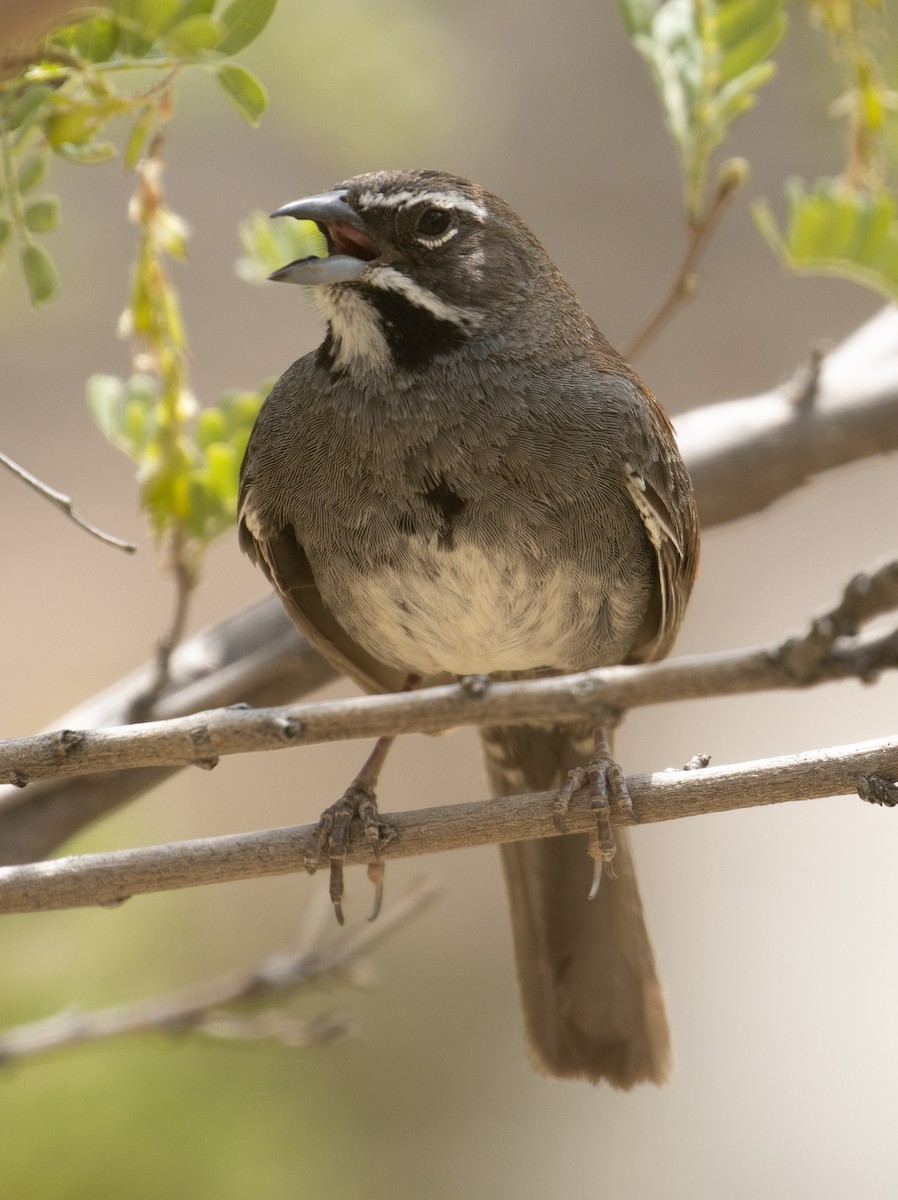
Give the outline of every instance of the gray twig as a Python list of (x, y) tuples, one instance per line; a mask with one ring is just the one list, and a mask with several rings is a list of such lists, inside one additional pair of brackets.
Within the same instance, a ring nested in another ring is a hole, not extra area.
[[(322, 944), (319, 920), (313, 939), (303, 930), (295, 944), (273, 955), (249, 972), (229, 974), (176, 992), (88, 1012), (67, 1011), (0, 1032), (0, 1065), (88, 1042), (98, 1042), (137, 1033), (180, 1034), (189, 1031), (212, 1037), (273, 1040), (292, 1047), (321, 1044), (350, 1034), (352, 1024), (344, 1017), (322, 1013), (308, 1021), (279, 1008), (251, 1013), (234, 1012), (236, 1006), (265, 1002), (276, 996), (288, 998), (322, 978), (348, 977), (374, 945), (416, 916), (436, 898), (437, 890), (421, 877), (395, 895), (375, 924), (365, 924), (355, 936)], [(331, 907), (324, 892), (309, 905), (312, 913)]]
[[(316, 825), (310, 824), (69, 858), (0, 869), (0, 912), (32, 912), (96, 905), (115, 907), (134, 895), (228, 881), (295, 872), (317, 851)], [(647, 823), (785, 802), (843, 795), (856, 795), (860, 776), (898, 779), (898, 737), (789, 756), (697, 770), (670, 770), (626, 779), (634, 811), (614, 815), (618, 824)], [(408, 857), (477, 845), (496, 844), (556, 836), (555, 791), (454, 804), (424, 810), (387, 814), (383, 818), (396, 833), (380, 852), (383, 858)], [(587, 786), (574, 793), (565, 816), (563, 833), (587, 832), (595, 827), (591, 791)], [(371, 853), (362, 833), (353, 828), (345, 862), (367, 863)]]
[(77, 525), (102, 542), (129, 553), (134, 553), (137, 549), (136, 545), (107, 533), (80, 516), (76, 511), (71, 498), (46, 484), (4, 454), (0, 453), (0, 464), (69, 517)]

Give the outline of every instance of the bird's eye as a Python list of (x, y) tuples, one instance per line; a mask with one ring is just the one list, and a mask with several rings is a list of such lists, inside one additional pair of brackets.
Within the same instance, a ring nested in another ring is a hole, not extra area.
[(416, 232), (422, 239), (427, 241), (441, 237), (448, 231), (452, 223), (452, 214), (444, 209), (434, 208), (427, 208), (419, 218), (416, 227)]

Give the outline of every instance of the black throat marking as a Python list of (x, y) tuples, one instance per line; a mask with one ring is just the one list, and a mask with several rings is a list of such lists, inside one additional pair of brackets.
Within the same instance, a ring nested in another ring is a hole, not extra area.
[(435, 357), (452, 352), (465, 344), (469, 336), (463, 326), (452, 320), (440, 318), (426, 308), (417, 304), (399, 292), (365, 285), (362, 290), (365, 297), (376, 313), (395, 366), (400, 369), (415, 370), (426, 368)]

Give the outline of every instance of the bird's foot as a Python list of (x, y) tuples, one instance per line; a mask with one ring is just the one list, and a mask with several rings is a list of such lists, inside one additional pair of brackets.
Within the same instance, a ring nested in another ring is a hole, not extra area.
[(589, 835), (588, 851), (594, 862), (594, 872), (588, 898), (593, 900), (598, 892), (603, 873), (614, 879), (613, 860), (616, 849), (611, 820), (612, 805), (633, 819), (634, 815), (632, 803), (621, 768), (612, 757), (607, 740), (603, 735), (597, 735), (594, 754), (587, 764), (573, 769), (553, 802), (553, 817), (556, 828), (562, 833), (564, 819), (574, 792), (589, 784), (592, 811), (596, 825)]
[(374, 902), (368, 920), (375, 920), (380, 910), (383, 894), (384, 865), (379, 856), (384, 845), (395, 836), (395, 830), (381, 822), (373, 790), (354, 781), (339, 800), (324, 810), (316, 827), (313, 847), (305, 855), (304, 866), (311, 875), (321, 864), (322, 858), (327, 857), (330, 869), (329, 893), (338, 923), (343, 925), (344, 865), (352, 822), (356, 818), (361, 822), (364, 841), (372, 856), (368, 866), (368, 876), (375, 888)]
[(596, 752), (587, 765), (586, 772), (591, 791), (591, 807), (595, 820), (595, 827), (589, 836), (589, 853), (594, 861), (594, 875), (588, 898), (593, 900), (598, 892), (603, 873), (614, 879), (613, 859), (616, 849), (611, 820), (612, 806), (632, 817), (633, 808), (623, 772), (611, 755), (605, 741), (604, 748), (597, 743)]

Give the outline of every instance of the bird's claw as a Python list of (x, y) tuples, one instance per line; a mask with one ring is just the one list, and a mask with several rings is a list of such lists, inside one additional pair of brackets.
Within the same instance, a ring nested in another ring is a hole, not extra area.
[(611, 821), (611, 805), (633, 817), (633, 808), (622, 770), (607, 751), (601, 745), (587, 765), (572, 769), (552, 804), (554, 825), (559, 832), (564, 833), (564, 822), (573, 794), (588, 783), (591, 791), (591, 808), (595, 821), (595, 827), (589, 836), (588, 851), (594, 862), (593, 880), (588, 895), (593, 900), (598, 893), (603, 873), (614, 879), (612, 861), (616, 850)]
[(374, 791), (354, 783), (346, 791), (342, 797), (323, 812), (316, 827), (313, 847), (304, 855), (304, 866), (309, 874), (314, 874), (326, 855), (330, 869), (329, 893), (338, 924), (343, 925), (344, 865), (352, 822), (357, 816), (362, 826), (363, 839), (373, 858), (368, 866), (368, 876), (374, 885), (375, 893), (373, 907), (368, 919), (374, 921), (380, 910), (383, 893), (384, 864), (380, 861), (379, 852), (385, 844), (395, 836), (395, 830), (380, 821)]
[(589, 852), (594, 861), (594, 874), (588, 897), (593, 900), (598, 893), (603, 873), (614, 879), (613, 860), (616, 850), (611, 820), (612, 806), (633, 818), (633, 806), (621, 768), (604, 748), (597, 748), (597, 752), (587, 765), (586, 773), (591, 790), (591, 807), (597, 825), (589, 837)]

